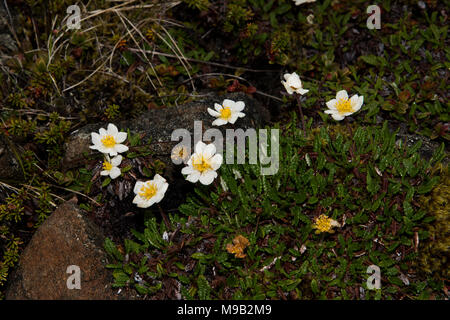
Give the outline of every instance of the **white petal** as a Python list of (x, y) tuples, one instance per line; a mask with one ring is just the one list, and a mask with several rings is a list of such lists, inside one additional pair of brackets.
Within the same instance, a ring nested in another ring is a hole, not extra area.
[(114, 179), (120, 176), (121, 174), (121, 170), (117, 167), (113, 167), (110, 171), (110, 175), (111, 179)]
[(215, 170), (219, 169), (223, 161), (223, 159), (222, 155), (218, 154), (215, 154), (210, 160), (211, 167)]
[(335, 99), (333, 99), (331, 100), (327, 102), (326, 101), (326, 105), (329, 109), (333, 110), (337, 110), (336, 107), (337, 101), (339, 100)]
[(114, 157), (111, 161), (110, 163), (114, 166), (116, 167), (120, 165), (122, 161), (123, 157), (121, 155), (117, 155), (119, 156)]
[(354, 107), (353, 108), (355, 112), (360, 110), (363, 104), (364, 97), (363, 96), (359, 96), (357, 101)]
[(168, 188), (169, 184), (166, 182), (164, 183), (163, 184), (161, 188), (161, 193), (164, 195)]
[(141, 197), (138, 195), (136, 195), (133, 200), (132, 203), (135, 204), (139, 204), (141, 201)]
[(293, 94), (293, 92), (294, 92), (292, 88), (290, 88), (290, 87), (286, 82), (282, 81), (281, 81), (283, 85), (288, 93), (289, 94)]
[(198, 181), (200, 177), (200, 172), (196, 171), (194, 171), (194, 172), (186, 177), (186, 181), (187, 180), (194, 183)]
[(220, 112), (223, 108), (223, 106), (217, 103), (215, 103), (214, 106), (216, 111), (220, 113)]
[[(146, 201), (146, 207), (150, 207), (151, 206), (155, 203), (156, 203), (157, 198), (156, 197), (155, 195), (154, 197), (153, 197)], [(160, 200), (163, 198), (159, 199)]]
[(233, 113), (229, 119), (228, 122), (232, 124), (234, 124), (238, 118), (238, 114), (237, 113)]
[(342, 90), (338, 92), (337, 91), (336, 99), (339, 100), (343, 99), (346, 100), (348, 99), (348, 95), (346, 91), (347, 90)]
[(324, 113), (329, 114), (334, 114), (339, 112), (336, 110), (325, 110)]
[(216, 148), (214, 144), (212, 142), (205, 147), (203, 151), (203, 155), (205, 159), (206, 160), (210, 159), (216, 152)]
[(213, 127), (214, 126), (219, 126), (224, 125), (228, 123), (229, 122), (220, 118), (217, 119), (212, 122)]
[(156, 182), (161, 183), (161, 184), (166, 182), (166, 179), (161, 176), (158, 174), (155, 175), (153, 180)]
[(288, 85), (295, 88), (301, 88), (302, 86), (301, 80), (300, 79), (298, 75), (294, 72), (289, 78), (287, 81)]
[(92, 142), (95, 145), (101, 144), (100, 137), (101, 136), (97, 133), (93, 132), (92, 134), (91, 132)]
[(182, 168), (181, 173), (185, 175), (188, 175), (194, 172), (194, 168), (192, 166), (189, 166)]
[(351, 108), (354, 110), (357, 104), (358, 100), (358, 95), (356, 94), (354, 95), (349, 99), (350, 101)]
[(137, 181), (134, 188), (133, 192), (136, 194), (138, 193), (143, 186), (145, 184), (141, 181)]
[(116, 136), (116, 141), (117, 143), (121, 143), (125, 141), (127, 138), (127, 133), (125, 132), (118, 132)]
[(154, 202), (153, 197), (148, 200), (145, 200), (141, 201), (138, 205), (138, 207), (143, 208), (147, 208), (154, 204)]
[(205, 172), (201, 175), (199, 179), (201, 184), (207, 185), (211, 184), (217, 176), (217, 174), (215, 171), (211, 170), (210, 170), (206, 172)]
[(110, 123), (109, 125), (108, 123), (107, 131), (109, 135), (116, 136), (118, 133), (118, 129), (114, 124)]
[(107, 132), (104, 128), (100, 128), (99, 131), (101, 137), (105, 136), (106, 134), (107, 136)]
[(122, 144), (117, 144), (114, 146), (114, 150), (119, 153), (125, 152), (129, 150), (130, 149), (126, 146)]
[(229, 99), (225, 99), (222, 104), (223, 106), (223, 107), (227, 108), (227, 107), (231, 109), (233, 108), (235, 103), (234, 101)]
[(241, 118), (245, 117), (245, 113), (239, 112), (238, 111), (237, 115), (240, 119)]
[(287, 73), (285, 74), (283, 75), (285, 76), (283, 76), (286, 81), (288, 80), (291, 75), (292, 74)]
[(309, 90), (301, 88), (297, 90), (297, 93), (301, 95), (303, 95), (307, 93), (308, 91), (309, 93)]
[(339, 113), (336, 113), (332, 114), (332, 116), (334, 120), (339, 121), (343, 120), (345, 117), (345, 116), (339, 114)]
[(212, 110), (214, 109), (207, 108), (208, 113), (212, 116), (215, 117), (219, 117), (220, 115), (220, 113), (216, 111)]
[(198, 141), (195, 147), (195, 152), (198, 154), (202, 154), (204, 149), (206, 146), (206, 144), (204, 142), (200, 141)]
[[(111, 148), (105, 148), (103, 149), (107, 151), (103, 153), (107, 153), (111, 156), (117, 156), (118, 153), (117, 152), (115, 147)], [(102, 152), (104, 152), (100, 150), (104, 148), (99, 148), (99, 151)]]
[(164, 197), (164, 193), (158, 193), (151, 199), (155, 202), (153, 203), (159, 203)]
[(108, 170), (104, 170), (100, 172), (100, 175), (105, 176), (109, 175), (109, 171)]
[(245, 103), (243, 101), (239, 101), (235, 103), (234, 109), (235, 111), (239, 111), (239, 112), (243, 110), (245, 107)]

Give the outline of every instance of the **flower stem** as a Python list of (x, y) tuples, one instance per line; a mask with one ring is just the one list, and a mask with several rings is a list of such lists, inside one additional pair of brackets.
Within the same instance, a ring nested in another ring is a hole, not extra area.
[(294, 93), (294, 94), (296, 98), (299, 112), (301, 121), (302, 123), (302, 127), (305, 138), (306, 138), (306, 128), (305, 121), (302, 110), (300, 98), (300, 95), (296, 93)]
[(159, 203), (158, 206), (158, 207), (161, 215), (165, 224), (167, 229), (170, 230), (172, 229), (172, 227), (168, 218), (162, 209), (162, 208)]

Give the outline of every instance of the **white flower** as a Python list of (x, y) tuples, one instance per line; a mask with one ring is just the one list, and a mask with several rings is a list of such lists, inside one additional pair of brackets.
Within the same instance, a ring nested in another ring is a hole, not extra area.
[(342, 90), (337, 92), (336, 99), (329, 100), (326, 104), (329, 109), (324, 112), (332, 115), (333, 119), (339, 121), (343, 119), (347, 116), (359, 111), (363, 103), (363, 96), (353, 95), (349, 100), (346, 90)]
[(242, 101), (238, 101), (236, 102), (229, 99), (225, 99), (222, 104), (215, 103), (215, 110), (208, 108), (207, 110), (210, 115), (217, 118), (217, 119), (213, 121), (212, 125), (221, 126), (219, 125), (224, 125), (228, 123), (234, 124), (237, 119), (245, 116), (245, 114), (241, 112), (245, 108), (245, 103)]
[(135, 197), (132, 202), (140, 208), (147, 208), (155, 203), (159, 203), (164, 197), (164, 196), (169, 184), (167, 183), (165, 179), (158, 174), (155, 174), (154, 179), (144, 182), (140, 181), (136, 182), (134, 189), (134, 193), (137, 195)]
[(289, 74), (290, 73), (284, 74), (284, 79), (287, 81), (281, 81), (285, 88), (289, 94), (293, 94), (294, 92), (303, 95), (310, 91), (306, 89), (303, 89), (301, 81), (298, 75), (294, 72), (295, 73)]
[(305, 3), (311, 3), (317, 1), (315, 0), (293, 0), (297, 6)]
[(122, 158), (121, 154), (117, 156), (111, 159), (110, 159), (107, 155), (105, 160), (103, 163), (103, 170), (100, 174), (103, 176), (105, 176), (109, 175), (111, 179), (115, 179), (121, 175), (121, 170), (117, 167), (121, 164)]
[(183, 162), (184, 163), (188, 160), (189, 156), (188, 148), (187, 147), (183, 145), (184, 146), (176, 146), (172, 149), (171, 156), (172, 161), (176, 164), (179, 164), (179, 162)]
[(119, 132), (116, 125), (109, 123), (106, 131), (103, 127), (99, 129), (99, 134), (95, 132), (91, 133), (92, 139), (92, 143), (95, 144), (89, 147), (92, 149), (97, 150), (104, 154), (108, 154), (115, 157), (119, 153), (126, 152), (129, 148), (121, 143), (125, 141), (127, 137), (127, 132)]
[(187, 175), (186, 179), (191, 182), (196, 183), (199, 179), (202, 184), (207, 185), (211, 184), (217, 176), (217, 171), (220, 167), (222, 163), (223, 159), (221, 155), (216, 153), (216, 147), (212, 144), (207, 145), (200, 140), (195, 147), (195, 153), (192, 155), (187, 163), (188, 166), (183, 168), (181, 172)]

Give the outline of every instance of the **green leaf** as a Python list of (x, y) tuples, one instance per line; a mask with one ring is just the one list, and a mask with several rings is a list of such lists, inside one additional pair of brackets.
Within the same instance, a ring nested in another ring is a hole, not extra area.
[(124, 259), (123, 255), (120, 252), (117, 248), (115, 244), (108, 238), (106, 238), (104, 243), (105, 251), (112, 257), (120, 261), (123, 261)]
[(198, 291), (198, 295), (200, 300), (209, 300), (210, 298), (210, 294), (211, 288), (208, 282), (204, 276), (202, 275), (200, 275), (197, 280)]
[(103, 187), (105, 187), (109, 185), (111, 181), (112, 181), (110, 177), (108, 177), (103, 181), (102, 186)]
[(361, 56), (361, 59), (368, 64), (375, 66), (379, 66), (377, 65), (379, 64), (377, 56), (373, 55), (369, 55), (365, 56)]
[(418, 193), (420, 194), (424, 194), (429, 192), (439, 183), (440, 177), (436, 176), (429, 180), (424, 184), (420, 185), (417, 190)]
[(311, 288), (313, 292), (313, 293), (317, 294), (319, 293), (319, 289), (317, 280), (316, 279), (312, 279), (311, 282)]

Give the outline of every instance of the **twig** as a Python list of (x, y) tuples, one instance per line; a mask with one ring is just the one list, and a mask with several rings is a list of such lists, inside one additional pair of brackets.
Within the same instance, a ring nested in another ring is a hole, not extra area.
[(51, 184), (49, 185), (51, 186), (60, 189), (70, 192), (71, 192), (84, 197), (88, 199), (92, 202), (96, 204), (97, 206), (101, 206), (102, 205), (90, 197), (80, 192), (66, 188)]
[(279, 257), (275, 257), (271, 263), (269, 265), (265, 266), (258, 271), (262, 272), (266, 270), (269, 269), (275, 264), (277, 260), (281, 258), (281, 256), (277, 256)]
[(158, 206), (160, 213), (163, 219), (167, 229), (170, 230), (172, 229), (172, 227), (168, 218), (164, 212), (161, 206), (159, 205), (161, 204), (156, 205)]
[[(203, 77), (218, 76), (226, 76), (232, 78), (238, 79), (239, 80), (244, 81), (250, 85), (251, 86), (253, 86), (249, 81), (244, 78), (235, 75), (223, 73), (205, 73), (207, 74), (202, 74), (193, 76), (192, 78), (194, 79)], [(272, 95), (265, 93), (261, 91), (258, 90), (254, 93), (261, 95), (271, 98), (278, 101), (283, 101), (282, 99)], [(180, 84), (183, 84), (189, 81), (191, 79), (188, 79), (184, 81)]]
[[(239, 67), (233, 66), (220, 63), (214, 62), (205, 61), (197, 59), (191, 58), (184, 58), (188, 61), (198, 63), (206, 64), (230, 69), (239, 70), (247, 72), (262, 73), (277, 73), (280, 71), (279, 70), (249, 69), (251, 68)], [(150, 53), (154, 55), (158, 55), (167, 57), (172, 58), (178, 58), (176, 55), (165, 53), (160, 52), (152, 50), (143, 50), (147, 53)], [(129, 51), (133, 52), (137, 52), (141, 50), (139, 50), (132, 48), (128, 48)]]

